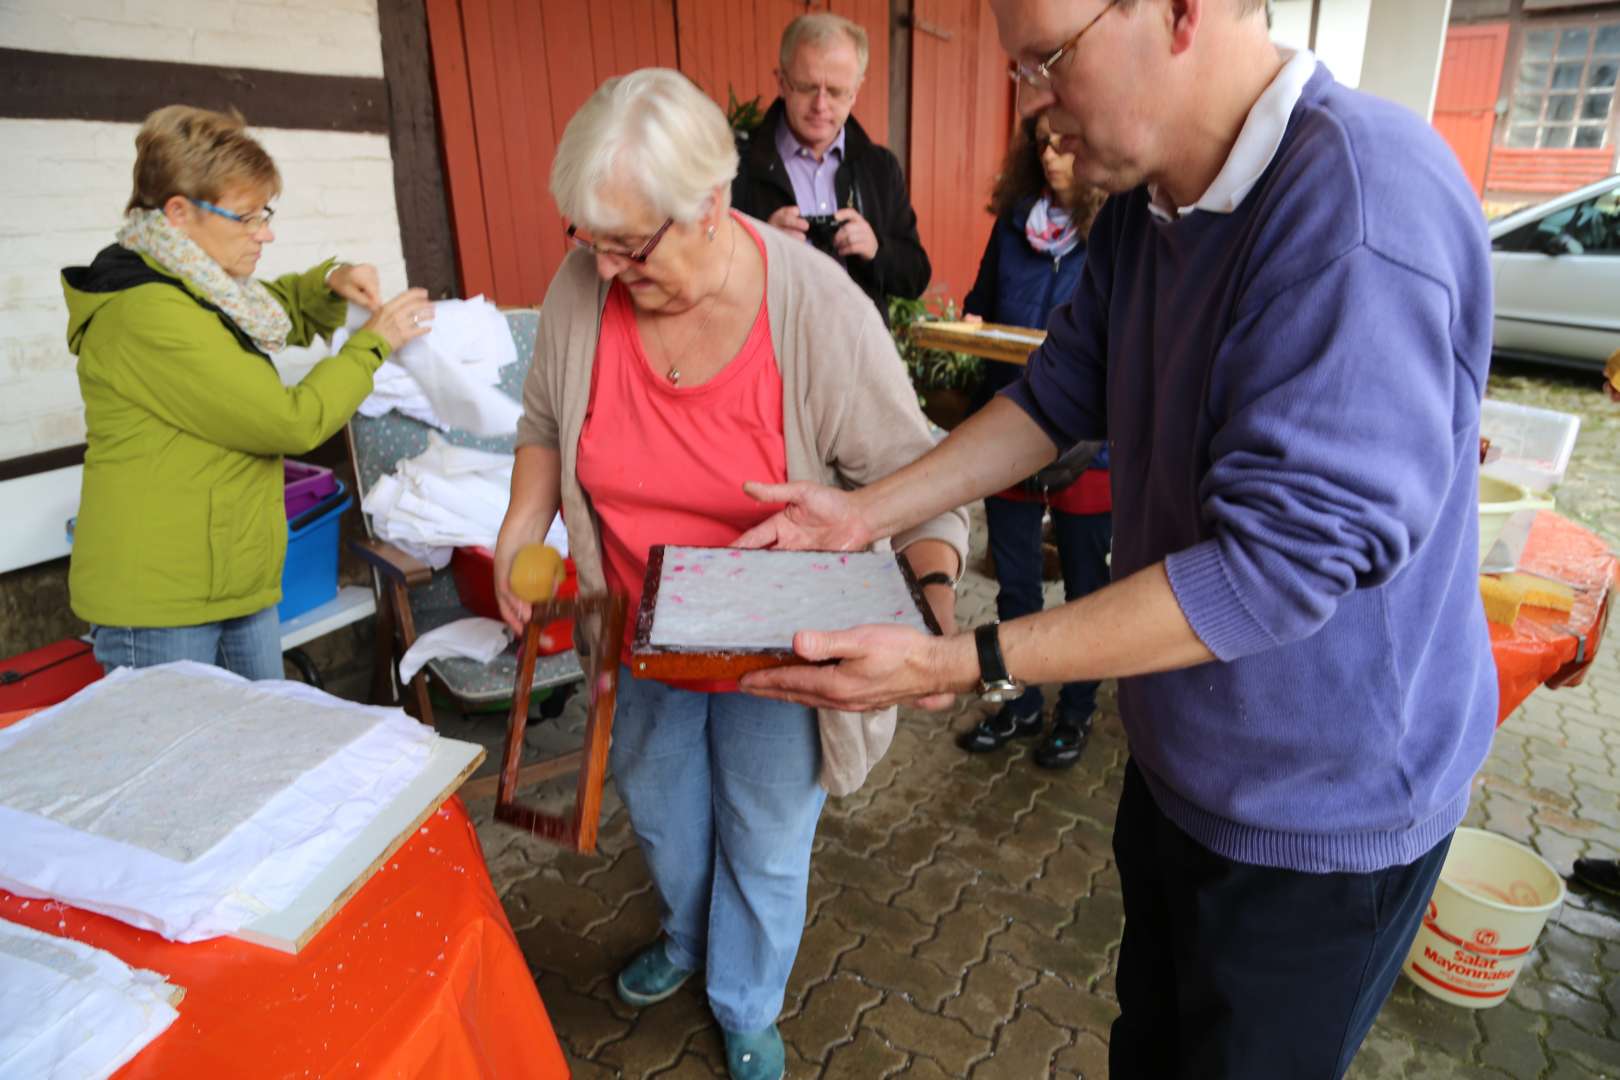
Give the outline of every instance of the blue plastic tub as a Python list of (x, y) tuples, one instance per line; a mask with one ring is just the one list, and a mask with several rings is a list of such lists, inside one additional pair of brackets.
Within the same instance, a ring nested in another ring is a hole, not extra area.
[(278, 615), (284, 623), (334, 598), (338, 592), (337, 578), (341, 514), (352, 502), (342, 481), (336, 481), (336, 490), (313, 507), (288, 522), (288, 542), (282, 582), (283, 597), (278, 607)]

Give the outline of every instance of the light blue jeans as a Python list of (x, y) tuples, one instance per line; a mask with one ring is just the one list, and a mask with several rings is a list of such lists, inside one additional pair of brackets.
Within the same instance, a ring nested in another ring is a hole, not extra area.
[(727, 1032), (755, 1032), (776, 1022), (804, 928), (811, 846), (826, 792), (819, 784), (820, 744), (816, 718), (811, 708), (734, 693), (699, 693), (634, 678), (622, 667), (609, 763), (660, 896), (669, 960), (685, 969), (706, 969), (706, 990), (715, 1018)]
[(248, 679), (284, 679), (279, 618), (276, 607), (272, 605), (254, 614), (205, 624), (177, 627), (94, 626), (94, 657), (108, 672), (117, 667), (145, 667), (186, 659), (219, 666)]

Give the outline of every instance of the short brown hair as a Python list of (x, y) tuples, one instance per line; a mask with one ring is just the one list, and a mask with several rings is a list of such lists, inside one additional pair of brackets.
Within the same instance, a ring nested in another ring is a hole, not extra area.
[(133, 171), (133, 188), (127, 209), (158, 209), (175, 194), (215, 202), (228, 188), (238, 185), (268, 189), (272, 195), (280, 193), (281, 180), (274, 162), (260, 144), (246, 133), (245, 119), (236, 111), (225, 113), (183, 105), (170, 105), (154, 111), (145, 119), (136, 137), (137, 155)]

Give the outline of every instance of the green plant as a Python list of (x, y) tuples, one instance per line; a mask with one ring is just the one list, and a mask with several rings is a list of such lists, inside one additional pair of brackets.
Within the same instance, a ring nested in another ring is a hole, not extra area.
[(970, 390), (976, 387), (983, 375), (983, 360), (969, 354), (922, 346), (911, 340), (910, 328), (917, 323), (936, 321), (955, 321), (960, 317), (954, 301), (937, 293), (932, 299), (906, 299), (890, 296), (888, 303), (889, 324), (895, 343), (913, 384), (919, 391), (936, 390)]
[(745, 140), (763, 123), (764, 115), (758, 95), (745, 102), (738, 102), (734, 88), (728, 84), (728, 105), (726, 111), (726, 118), (729, 126), (737, 137)]

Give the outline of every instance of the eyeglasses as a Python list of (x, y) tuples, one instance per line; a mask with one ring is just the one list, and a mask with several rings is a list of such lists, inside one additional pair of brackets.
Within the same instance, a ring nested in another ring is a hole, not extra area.
[(639, 264), (645, 263), (673, 223), (673, 218), (668, 218), (646, 242), (635, 250), (631, 250), (597, 243), (588, 236), (580, 233), (576, 224), (570, 224), (566, 234), (569, 241), (578, 247), (598, 256), (608, 256), (627, 259), (632, 262)]
[(815, 83), (800, 83), (783, 73), (781, 79), (788, 91), (798, 96), (812, 98), (823, 91), (833, 103), (842, 105), (852, 100), (856, 92), (857, 87), (838, 86)]
[(275, 212), (274, 208), (267, 206), (250, 215), (245, 215), (220, 207), (202, 199), (188, 199), (195, 205), (209, 212), (243, 225), (250, 231), (256, 232), (270, 224)]
[(1053, 70), (1059, 62), (1069, 55), (1085, 34), (1116, 4), (1117, 0), (1110, 0), (1103, 9), (1074, 35), (1041, 63), (1033, 67), (1020, 63), (1013, 63), (1008, 70), (1009, 77), (1015, 82), (1022, 82), (1037, 90), (1048, 90), (1052, 85)]

